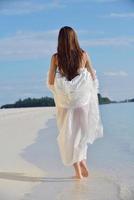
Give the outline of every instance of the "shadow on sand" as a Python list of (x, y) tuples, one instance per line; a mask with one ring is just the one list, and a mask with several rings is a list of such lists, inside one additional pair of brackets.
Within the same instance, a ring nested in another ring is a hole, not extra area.
[(8, 172), (0, 172), (0, 179), (12, 180), (17, 181), (35, 182), (59, 182), (74, 181), (78, 180), (80, 179), (75, 179), (70, 176), (71, 177), (37, 177), (25, 175), (24, 173)]

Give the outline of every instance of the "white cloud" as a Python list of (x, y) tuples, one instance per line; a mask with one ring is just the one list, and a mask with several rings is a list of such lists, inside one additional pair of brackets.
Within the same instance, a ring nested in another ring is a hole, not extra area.
[(129, 73), (128, 70), (127, 72), (125, 67), (123, 70), (123, 68), (119, 70), (117, 66), (117, 70), (112, 68), (104, 72), (103, 73), (101, 77), (100, 86), (102, 95), (106, 96), (108, 95), (111, 99), (118, 100), (122, 100), (127, 98), (131, 98), (134, 97), (134, 91), (133, 87), (134, 83), (133, 73)]
[(28, 14), (36, 12), (40, 12), (52, 9), (56, 9), (61, 8), (66, 6), (63, 4), (59, 4), (59, 2), (57, 1), (51, 1), (48, 3), (37, 3), (32, 0), (27, 1), (23, 0), (25, 1), (15, 1), (9, 2), (11, 1), (6, 1), (6, 2), (1, 4), (0, 13), (2, 15), (19, 15)]
[(91, 34), (95, 35), (93, 34), (100, 34), (98, 35), (102, 34), (101, 35), (105, 33), (106, 32), (99, 30), (101, 31), (97, 30), (92, 30), (80, 29), (81, 30), (77, 29), (77, 32), (82, 35), (82, 34), (86, 35), (90, 35), (88, 34), (93, 35)]
[(17, 32), (14, 36), (12, 36), (5, 38), (0, 39), (0, 59), (12, 58), (15, 59), (23, 59), (38, 58), (45, 57), (49, 55), (55, 51), (56, 47), (56, 37), (58, 33), (58, 30), (49, 30), (51, 31), (37, 32), (20, 32), (22, 31)]
[(110, 13), (109, 15), (104, 15), (101, 17), (105, 17), (108, 18), (106, 17), (111, 18), (134, 18), (134, 12), (130, 13), (131, 12), (127, 13), (118, 13), (112, 12), (114, 13)]
[[(35, 32), (26, 32), (18, 31), (15, 35), (3, 38), (0, 39), (0, 58), (1, 60), (12, 59), (29, 59), (44, 58), (49, 56), (57, 50), (57, 42), (59, 29), (54, 29), (56, 30), (51, 30)], [(133, 46), (134, 41), (134, 37), (133, 36), (131, 37), (123, 37), (107, 38), (87, 39), (83, 39), (79, 40), (80, 44), (83, 48), (89, 46), (106, 46), (121, 47), (121, 46), (125, 47), (129, 47)], [(88, 30), (78, 30), (78, 34), (87, 34)]]
[(80, 43), (84, 46), (113, 46), (117, 47), (120, 46), (118, 47), (123, 46), (131, 46), (129, 47), (133, 46), (134, 41), (134, 37), (132, 36), (131, 38), (130, 36), (126, 37), (120, 36), (121, 37), (106, 38), (92, 39), (88, 40), (84, 40)]
[(120, 1), (118, 0), (94, 0), (95, 2), (102, 3), (107, 3)]
[(40, 3), (33, 0), (25, 1), (27, 0), (21, 1), (14, 0), (10, 1), (2, 1), (0, 5), (0, 15), (22, 15), (29, 14), (33, 13), (46, 11), (48, 10), (64, 8), (70, 3), (71, 4), (75, 3), (76, 4), (75, 6), (79, 3), (107, 3), (119, 1), (120, 0), (51, 0), (47, 2), (43, 2), (43, 1)]
[(61, 2), (68, 3), (86, 3), (84, 2), (89, 3), (97, 3), (95, 2), (100, 3), (107, 3), (119, 1), (120, 0), (64, 0)]
[(124, 77), (128, 76), (128, 73), (122, 70), (118, 71), (115, 71), (114, 72), (112, 71), (102, 73), (106, 76), (117, 76)]

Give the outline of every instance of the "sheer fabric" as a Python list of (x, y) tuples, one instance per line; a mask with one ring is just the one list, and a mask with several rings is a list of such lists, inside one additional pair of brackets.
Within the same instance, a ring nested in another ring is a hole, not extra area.
[(48, 88), (53, 94), (56, 107), (56, 113), (57, 125), (59, 133), (58, 132), (57, 140), (61, 156), (62, 161), (64, 165), (71, 165), (74, 163), (87, 158), (87, 153), (88, 143), (92, 144), (98, 138), (103, 137), (103, 127), (100, 114), (98, 102), (98, 98), (97, 94), (99, 91), (99, 82), (97, 76), (93, 82), (90, 72), (84, 67), (79, 69), (79, 74), (70, 81), (69, 81), (64, 77), (62, 77), (58, 69), (55, 76), (54, 85), (50, 85), (48, 81), (48, 77), (49, 71), (47, 73), (47, 81), (46, 83)]

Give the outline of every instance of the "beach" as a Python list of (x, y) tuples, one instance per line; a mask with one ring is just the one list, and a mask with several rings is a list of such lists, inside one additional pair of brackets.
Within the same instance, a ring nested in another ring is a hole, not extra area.
[(100, 108), (102, 119), (104, 126), (104, 137), (96, 140), (93, 144), (88, 144), (88, 152), (87, 161), (90, 174), (88, 178), (83, 178), (83, 180), (74, 180), (70, 177), (75, 174), (72, 166), (67, 167), (63, 165), (60, 156), (60, 154), (57, 142), (58, 131), (56, 122), (55, 107), (18, 108), (6, 109), (1, 109), (0, 112), (0, 200), (46, 200), (50, 199), (55, 200), (75, 200), (73, 199), (82, 200), (130, 200), (134, 200), (134, 156), (134, 142), (133, 127), (134, 121), (133, 117), (134, 109), (133, 103), (122, 103), (116, 104), (101, 105)]

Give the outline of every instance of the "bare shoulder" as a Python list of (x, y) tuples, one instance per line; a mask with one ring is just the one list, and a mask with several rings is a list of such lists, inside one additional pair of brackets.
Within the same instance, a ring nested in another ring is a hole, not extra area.
[(86, 64), (88, 60), (88, 56), (87, 52), (83, 50), (83, 56), (82, 61), (83, 59), (83, 65), (81, 65), (86, 67)]
[(57, 53), (54, 53), (52, 56), (55, 64), (57, 65), (58, 61), (57, 63)]
[(86, 61), (89, 59), (89, 53), (85, 51), (84, 52), (83, 54)]

